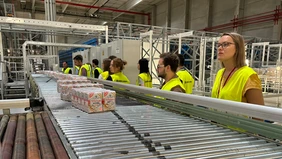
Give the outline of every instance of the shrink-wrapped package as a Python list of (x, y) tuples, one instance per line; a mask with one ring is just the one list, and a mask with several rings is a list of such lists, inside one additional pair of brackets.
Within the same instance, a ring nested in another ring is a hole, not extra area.
[(115, 104), (116, 96), (116, 92), (114, 91), (103, 89), (96, 87), (86, 87), (82, 88), (73, 88), (71, 92), (72, 96), (71, 97), (72, 105), (77, 108), (88, 113), (93, 113), (102, 112), (106, 111), (115, 110)]

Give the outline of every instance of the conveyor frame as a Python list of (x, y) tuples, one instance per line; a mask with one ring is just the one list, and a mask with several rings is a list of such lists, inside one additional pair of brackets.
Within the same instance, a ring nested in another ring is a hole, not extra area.
[[(153, 97), (152, 94), (162, 97), (162, 94), (157, 92), (168, 92), (153, 89), (147, 89), (142, 87), (130, 85), (125, 85), (108, 81), (103, 81), (98, 83), (104, 83), (106, 88), (114, 89), (120, 95), (139, 100), (143, 102), (151, 102), (155, 107), (147, 105), (120, 105), (117, 103), (116, 111), (100, 113), (88, 114), (72, 107), (70, 103), (61, 101), (59, 95), (56, 90), (56, 83), (54, 79), (47, 83), (45, 82), (49, 79), (45, 76), (32, 75), (31, 81), (35, 87), (34, 91), (38, 91), (37, 95), (42, 96), (46, 99), (46, 108), (49, 112), (49, 115), (66, 148), (68, 153), (74, 155), (72, 158), (105, 158), (128, 159), (136, 158), (141, 159), (150, 158), (206, 158), (210, 157), (225, 158), (239, 158), (252, 156), (257, 157), (280, 157), (282, 148), (279, 143), (272, 140), (253, 135), (253, 133), (239, 133), (226, 128), (218, 123), (210, 124), (209, 121), (198, 117), (207, 114), (208, 117), (224, 117), (228, 115), (228, 120), (233, 121), (233, 116), (235, 121), (239, 120), (233, 115), (214, 111), (200, 107), (192, 106), (191, 101), (189, 104), (179, 101), (171, 100), (165, 100)], [(250, 119), (244, 124), (247, 125), (249, 121), (251, 124), (262, 123), (258, 121), (254, 122)], [(170, 99), (175, 98), (174, 92), (170, 92)], [(156, 108), (160, 105), (168, 111)], [(126, 101), (127, 100), (118, 96), (118, 100)], [(188, 118), (187, 116), (188, 112), (192, 112)], [(184, 115), (178, 115), (180, 111)], [(178, 112), (173, 114), (171, 111)], [(205, 123), (199, 120), (207, 121)], [(142, 93), (143, 89), (147, 90)], [(245, 122), (244, 118), (240, 119)]]
[[(270, 139), (278, 141), (282, 141), (282, 127), (278, 125), (273, 124), (246, 118), (248, 116), (282, 123), (282, 109), (252, 104), (236, 102), (212, 98), (193, 95), (186, 94), (175, 92), (170, 92), (154, 89), (150, 89), (143, 87), (136, 86), (119, 83), (115, 83), (108, 81), (89, 78), (90, 80), (110, 86), (109, 88), (114, 90), (123, 95), (144, 101), (150, 102), (153, 106), (160, 105), (167, 109), (181, 113), (198, 117), (206, 120), (215, 122), (236, 130), (247, 132), (254, 134), (259, 134)], [(164, 101), (164, 98), (169, 99)], [(153, 97), (158, 96), (162, 98)]]

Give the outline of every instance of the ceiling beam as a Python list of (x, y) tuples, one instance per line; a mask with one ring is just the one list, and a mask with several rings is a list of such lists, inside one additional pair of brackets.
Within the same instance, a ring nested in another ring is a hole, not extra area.
[[(69, 4), (64, 4), (66, 5), (63, 5), (62, 9), (62, 13), (64, 13), (67, 8)], [(68, 0), (68, 2), (71, 2), (71, 0)]]
[[(66, 10), (69, 5), (70, 4), (62, 4), (62, 9), (61, 13), (65, 13)], [(60, 19), (64, 16), (59, 16), (56, 21), (60, 21)], [(71, 2), (71, 0), (68, 0), (68, 2)]]
[(36, 12), (35, 11), (35, 0), (32, 0), (32, 13)]
[[(132, 0), (128, 1), (122, 5), (122, 6), (117, 9), (121, 10), (129, 10), (136, 6), (137, 5), (141, 2), (143, 1), (141, 0)], [(124, 13), (113, 13), (113, 19), (115, 19), (122, 15)]]
[[(95, 6), (93, 5), (101, 7), (102, 6), (106, 4), (109, 0), (95, 0), (91, 5), (91, 6)], [(94, 13), (99, 9), (96, 8), (92, 8), (90, 9), (85, 13), (88, 15), (90, 15)]]

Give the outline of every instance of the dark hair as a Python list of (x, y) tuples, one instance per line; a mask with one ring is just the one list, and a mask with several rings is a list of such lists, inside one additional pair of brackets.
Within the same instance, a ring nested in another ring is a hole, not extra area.
[(121, 60), (123, 59), (117, 58), (116, 58), (112, 60), (113, 62), (113, 66), (117, 68), (121, 68), (120, 69), (121, 72), (124, 68), (124, 65), (128, 64), (126, 63), (128, 62)]
[(117, 56), (112, 55), (108, 57), (111, 61), (112, 60), (118, 57), (115, 57)]
[(67, 64), (69, 64), (65, 61), (62, 62)]
[(98, 59), (93, 59), (92, 62), (93, 63), (96, 65), (100, 64), (99, 63)]
[(161, 58), (163, 59), (163, 63), (165, 67), (166, 66), (170, 65), (171, 70), (174, 72), (176, 72), (177, 68), (178, 68), (179, 60), (177, 55), (170, 53), (164, 53), (160, 55), (160, 59)]
[(81, 55), (77, 55), (72, 59), (75, 60), (83, 62), (81, 61), (83, 61), (83, 57)]
[(147, 59), (143, 58), (144, 59), (140, 59), (138, 62), (138, 63), (140, 66), (140, 74), (143, 73), (149, 73), (149, 69), (148, 65), (149, 61)]
[(140, 66), (140, 73), (139, 71), (140, 75), (142, 73), (148, 73), (150, 76), (152, 80), (152, 77), (150, 73), (149, 72), (149, 65), (148, 67), (149, 61), (147, 59), (143, 58), (144, 59), (140, 59), (138, 63)]
[(184, 66), (184, 60), (185, 62), (184, 57), (182, 54), (177, 54), (177, 55), (179, 59), (179, 66)]
[(109, 58), (105, 58), (104, 60), (103, 58), (103, 62), (104, 68), (103, 66), (103, 71), (109, 71), (110, 73), (110, 66), (111, 60)]

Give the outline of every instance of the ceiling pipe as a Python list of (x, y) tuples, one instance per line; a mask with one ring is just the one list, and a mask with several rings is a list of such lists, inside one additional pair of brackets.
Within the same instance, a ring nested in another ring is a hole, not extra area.
[[(275, 10), (266, 12), (240, 18), (238, 18), (234, 17), (231, 21), (231, 22), (219, 25), (206, 28), (200, 30), (202, 31), (206, 31), (221, 30), (232, 28), (235, 28), (241, 26), (247, 25), (254, 24), (271, 21), (275, 21), (274, 22), (280, 19), (282, 19), (282, 13), (280, 8), (278, 7), (277, 6)], [(273, 13), (274, 11), (274, 15)]]
[[(76, 3), (71, 2), (61, 1), (56, 0), (56, 3), (61, 4), (71, 5), (74, 6), (88, 8), (93, 8), (101, 10), (116, 12), (124, 13), (127, 14), (131, 14), (138, 15), (147, 16), (148, 20), (148, 24), (150, 25), (150, 13), (135, 12), (133, 11), (123, 10), (112, 8), (102, 7), (89, 5)], [(43, 1), (45, 0), (40, 0)]]

